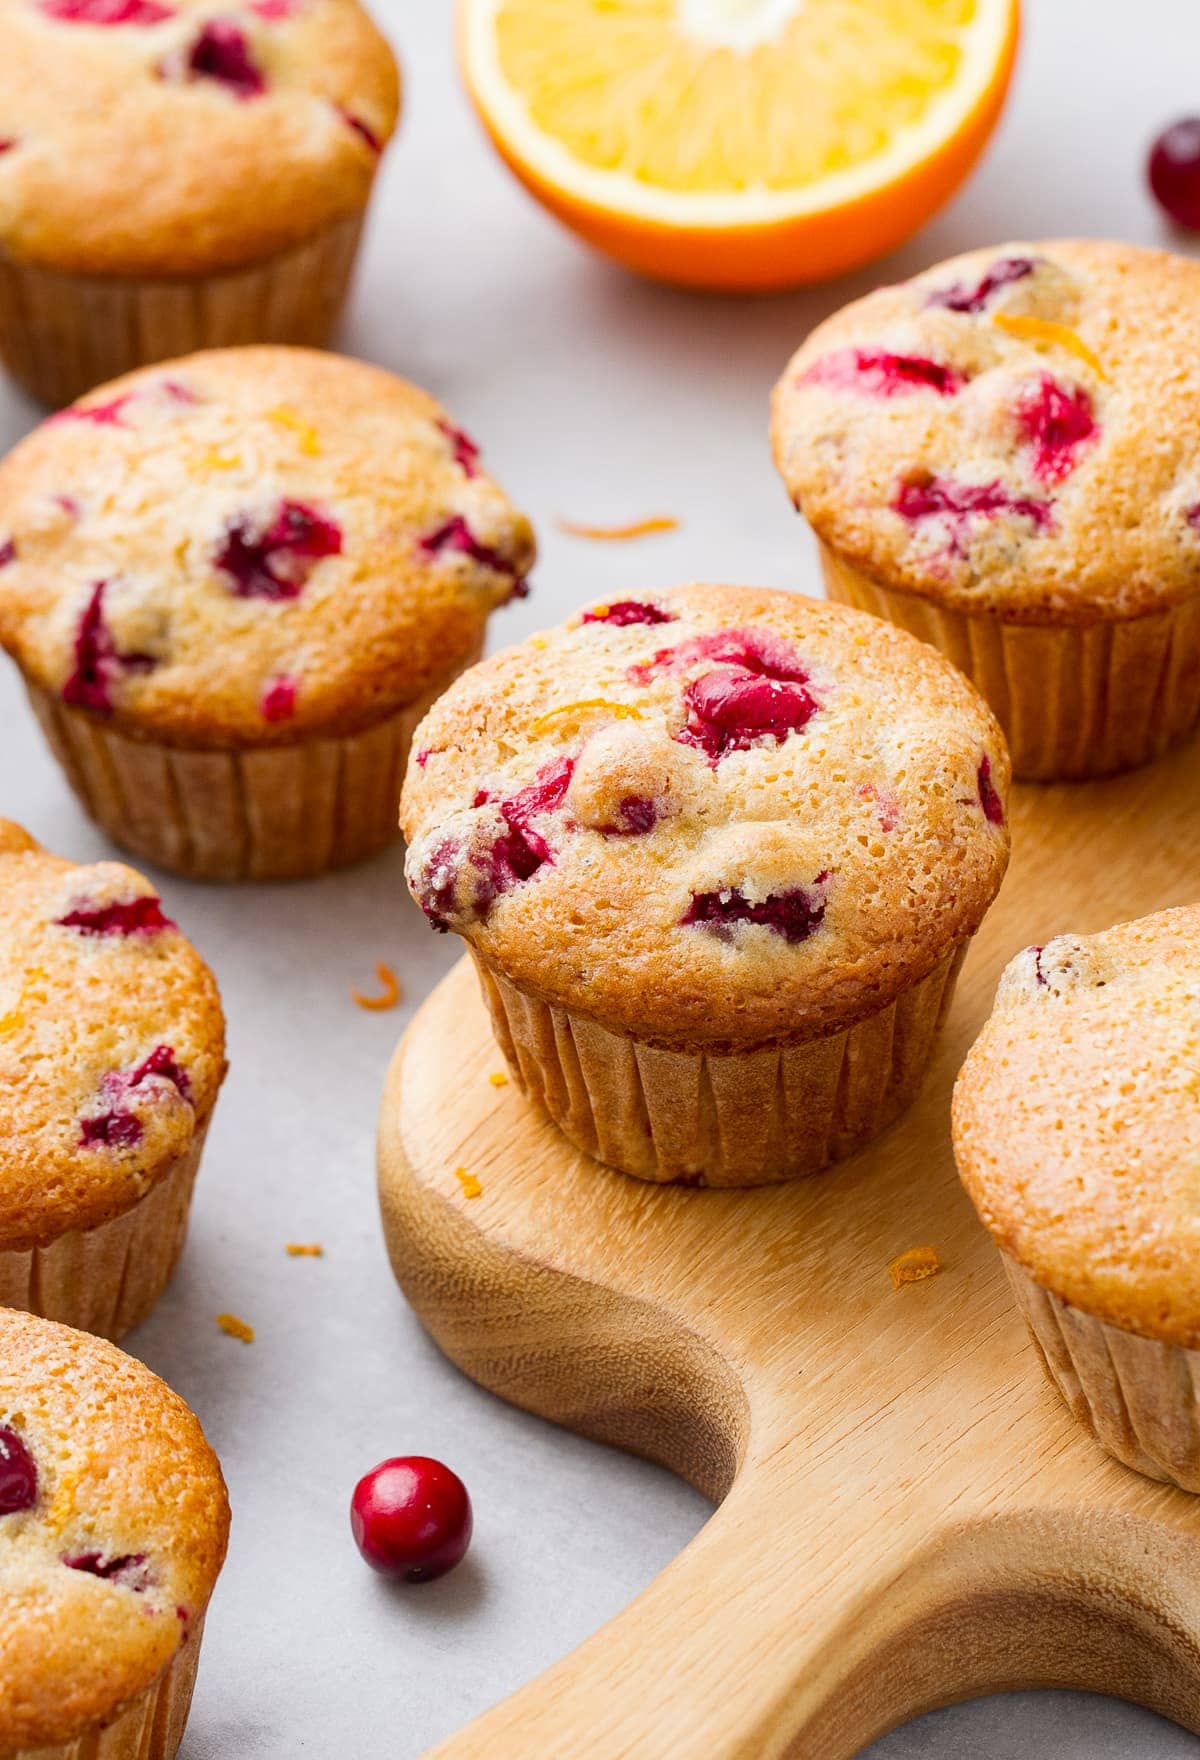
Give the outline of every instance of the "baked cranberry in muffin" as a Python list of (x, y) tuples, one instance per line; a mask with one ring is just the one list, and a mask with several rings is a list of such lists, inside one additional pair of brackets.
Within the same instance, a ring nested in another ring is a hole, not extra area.
[(639, 616), (612, 617), (602, 605), (469, 671), (434, 707), (419, 731), (402, 803), (411, 891), (435, 928), (460, 933), (477, 959), (499, 1037), (517, 1076), (582, 1147), (642, 1177), (743, 1185), (813, 1171), (882, 1129), (916, 1091), (961, 953), (995, 894), (1007, 861), (1007, 753), (993, 717), (955, 669), (922, 645), (879, 621), (784, 593), (698, 586), (638, 598)]
[(192, 1412), (155, 1375), (108, 1343), (58, 1324), (0, 1308), (0, 1747), (7, 1755), (35, 1751), (51, 1760), (70, 1760), (86, 1752), (130, 1760), (171, 1760), (183, 1736), (209, 1598), (225, 1555), (230, 1513), (220, 1468)]
[[(157, 1301), (182, 1251), (191, 1193), (207, 1128), (225, 1068), (223, 1016), (213, 976), (164, 909), (149, 881), (115, 862), (80, 867), (43, 851), (19, 826), (0, 820), (0, 1304), (32, 1310), (115, 1338), (142, 1320)], [(0, 1438), (0, 1483), (7, 1464)]]
[(1144, 761), (1192, 730), (1200, 714), (1200, 526), (1190, 517), (1200, 502), (1200, 367), (1195, 366), (1200, 264), (1158, 252), (1098, 242), (1063, 241), (977, 251), (853, 303), (810, 334), (775, 390), (774, 453), (790, 494), (818, 535), (830, 595), (887, 617), (941, 648), (984, 689), (1009, 738), (1016, 774), (1043, 778), (1099, 775)]
[(38, 429), (0, 467), (0, 529), (12, 554), (0, 572), (0, 637), (23, 669), (36, 707), (78, 795), (115, 838), (163, 865), (208, 878), (308, 873), (370, 853), (397, 836), (396, 808), (409, 734), (431, 697), (480, 653), (489, 612), (521, 593), (535, 552), (530, 527), (481, 469), (479, 450), (423, 392), (374, 368), (321, 353), (248, 348), (197, 355), (99, 390)]

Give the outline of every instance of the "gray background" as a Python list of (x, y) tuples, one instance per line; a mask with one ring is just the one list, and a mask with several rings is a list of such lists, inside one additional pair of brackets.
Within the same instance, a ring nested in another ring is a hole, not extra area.
[[(454, 959), (455, 946), (430, 934), (404, 892), (398, 853), (358, 872), (288, 889), (208, 890), (163, 881), (170, 908), (217, 968), (229, 1013), (232, 1069), (209, 1142), (185, 1264), (157, 1313), (128, 1343), (196, 1406), (225, 1465), (236, 1515), (231, 1552), (210, 1619), (186, 1760), (289, 1760), (298, 1753), (406, 1760), (532, 1676), (621, 1609), (705, 1521), (706, 1505), (667, 1475), (514, 1413), (460, 1378), (425, 1338), (389, 1277), (375, 1215), (373, 1124), (383, 1071), (405, 1016), (362, 1014), (347, 997), (383, 957), (395, 963), (415, 1004)], [(1013, 101), (993, 149), (968, 190), (905, 251), (860, 277), (813, 293), (750, 303), (691, 297), (638, 283), (580, 247), (524, 197), (483, 143), (453, 74), (449, 0), (375, 0), (407, 67), (408, 103), (403, 135), (388, 157), (344, 347), (426, 384), (485, 443), (490, 467), (537, 522), (544, 545), (533, 600), (496, 618), (494, 640), (507, 641), (563, 616), (585, 597), (703, 577), (816, 590), (815, 557), (775, 478), (766, 442), (766, 394), (810, 325), (847, 298), (975, 243), (1080, 232), (1159, 242), (1165, 237), (1140, 181), (1145, 143), (1175, 113), (1199, 110), (1197, 0), (1027, 0), (1028, 30)], [(1041, 1753), (1069, 1760), (1200, 1757), (1200, 1743), (1143, 1712), (1073, 1695), (1018, 1695), (943, 1712), (898, 1732), (871, 1751), (871, 1760), (996, 1760)], [(360, 1565), (345, 1513), (354, 1479), (385, 1454), (420, 1451), (443, 1457), (465, 1475), (477, 1508), (476, 1544), (465, 1566), (441, 1584), (395, 1592)], [(79, 814), (43, 750), (13, 677), (0, 675), (0, 812), (22, 819), (51, 847), (85, 861), (111, 852)], [(555, 517), (620, 521), (654, 512), (679, 515), (682, 532), (628, 546), (589, 545), (555, 533)], [(30, 405), (0, 389), (0, 442), (14, 441), (36, 417)], [(211, 1317), (227, 1308), (248, 1318), (259, 1335), (250, 1349), (220, 1335)], [(323, 1240), (324, 1261), (286, 1259), (285, 1241)]]

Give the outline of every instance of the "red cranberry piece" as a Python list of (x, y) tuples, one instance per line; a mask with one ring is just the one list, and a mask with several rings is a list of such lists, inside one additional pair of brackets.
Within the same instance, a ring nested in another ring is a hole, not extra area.
[[(443, 839), (433, 850), (425, 865), (418, 902), (434, 928), (444, 933), (463, 909), (458, 895), (463, 867), (473, 870), (470, 909), (476, 919), (484, 921), (497, 898), (533, 877), (543, 866), (554, 862), (554, 852), (546, 839), (534, 830), (530, 821), (559, 811), (564, 803), (574, 768), (574, 760), (566, 757), (544, 766), (533, 783), (498, 805), (505, 828), (501, 831), (481, 826), (478, 836), (464, 840), (453, 836)], [(480, 788), (471, 803), (476, 808), (489, 804), (489, 791)]]
[(134, 397), (135, 393), (129, 392), (120, 395), (106, 402), (84, 405), (71, 405), (48, 418), (50, 422), (86, 422), (101, 426), (123, 426), (123, 413)]
[(618, 804), (618, 823), (602, 828), (605, 835), (645, 835), (654, 829), (661, 816), (660, 806), (653, 798), (635, 795), (629, 795), (622, 798)]
[(1191, 529), (1200, 532), (1200, 503), (1188, 510), (1185, 516), (1186, 522)]
[(928, 481), (901, 483), (892, 502), (893, 510), (914, 524), (927, 519), (943, 519), (949, 529), (951, 550), (961, 556), (969, 522), (974, 518), (989, 519), (1011, 514), (1028, 519), (1039, 532), (1053, 524), (1053, 512), (1049, 503), (1033, 497), (1015, 496), (998, 480), (985, 484), (964, 484), (948, 478), (933, 478)]
[(687, 725), (678, 737), (681, 742), (703, 749), (714, 764), (731, 751), (748, 749), (757, 739), (769, 737), (780, 743), (791, 733), (802, 730), (820, 706), (805, 685), (766, 677), (739, 668), (718, 669), (688, 684), (683, 695), (689, 712)]
[(57, 920), (55, 925), (77, 930), (84, 935), (126, 937), (136, 935), (150, 935), (176, 928), (174, 922), (165, 916), (158, 896), (148, 895), (100, 906), (79, 905)]
[(17, 551), (15, 540), (10, 537), (0, 544), (0, 568), (7, 567), (16, 561)]
[(233, 579), (235, 595), (242, 598), (263, 598), (274, 601), (297, 598), (304, 588), (315, 561), (342, 552), (342, 532), (336, 523), (306, 504), (284, 500), (266, 530), (246, 515), (229, 523), (222, 544), (215, 557), (215, 565)]
[(941, 307), (958, 313), (975, 314), (985, 309), (993, 294), (1002, 288), (1024, 279), (1034, 272), (1037, 265), (1036, 260), (1022, 257), (999, 258), (974, 286), (958, 282), (945, 289), (936, 291), (929, 296), (925, 304), (930, 307)]
[(798, 379), (801, 387), (814, 386), (855, 392), (864, 396), (888, 399), (928, 390), (944, 398), (959, 394), (966, 382), (965, 376), (954, 368), (921, 356), (905, 356), (878, 349), (846, 348), (817, 360)]
[(1200, 118), (1194, 117), (1178, 121), (1162, 133), (1153, 144), (1148, 167), (1149, 186), (1159, 204), (1172, 219), (1188, 230), (1200, 231)]
[(805, 942), (820, 928), (826, 909), (826, 900), (821, 889), (829, 876), (822, 872), (812, 887), (798, 887), (773, 895), (762, 901), (750, 902), (738, 888), (695, 894), (680, 923), (689, 926), (697, 925), (713, 930), (721, 939), (728, 939), (736, 925), (743, 923), (759, 924), (782, 936), (790, 946)]
[(517, 572), (512, 562), (495, 549), (484, 544), (476, 538), (465, 518), (456, 514), (419, 541), (419, 549), (429, 557), (438, 556), (448, 551), (467, 555), (477, 562), (512, 581), (511, 598), (522, 598), (528, 595), (528, 584)]
[(238, 25), (228, 20), (212, 19), (203, 26), (187, 54), (186, 65), (188, 78), (211, 80), (223, 86), (238, 100), (249, 100), (262, 94), (266, 88), (265, 76), (254, 61), (247, 37)]
[(127, 25), (149, 27), (165, 21), (173, 16), (172, 9), (153, 0), (40, 0), (40, 10), (48, 16), (62, 22), (79, 23), (98, 26), (116, 26)]
[(339, 113), (346, 124), (362, 141), (373, 155), (377, 157), (381, 155), (383, 150), (383, 143), (380, 138), (365, 120), (359, 116), (339, 107)]
[(299, 0), (251, 0), (249, 10), (267, 22), (279, 22), (291, 18), (300, 10)]
[(0, 138), (0, 156), (14, 149), (18, 143), (15, 137)]
[(1018, 430), (1022, 441), (1032, 449), (1034, 473), (1042, 483), (1055, 484), (1069, 476), (1076, 466), (1082, 449), (1099, 435), (1090, 395), (1081, 387), (1066, 387), (1044, 372), (1023, 389), (1016, 404)]
[(1003, 803), (992, 779), (992, 768), (990, 758), (985, 755), (980, 762), (977, 775), (980, 805), (988, 822), (994, 825), (1003, 825), (1005, 818)]
[(161, 1044), (131, 1071), (115, 1071), (106, 1076), (101, 1084), (100, 1095), (110, 1103), (107, 1111), (81, 1120), (81, 1146), (131, 1147), (140, 1142), (143, 1133), (141, 1122), (125, 1105), (126, 1096), (148, 1078), (157, 1077), (171, 1082), (185, 1100), (191, 1097), (191, 1083), (186, 1071), (178, 1062), (171, 1047)]
[(91, 1575), (105, 1581), (117, 1583), (137, 1593), (144, 1593), (154, 1582), (153, 1574), (147, 1567), (145, 1554), (132, 1554), (109, 1558), (99, 1552), (87, 1552), (64, 1557), (61, 1562), (67, 1568)]
[(658, 674), (682, 672), (701, 660), (736, 666), (777, 679), (806, 683), (810, 677), (805, 664), (791, 645), (767, 629), (736, 628), (731, 630), (705, 633), (688, 639), (676, 646), (659, 649), (649, 662), (641, 663), (630, 668), (626, 676), (634, 683), (645, 684)]
[(295, 713), (297, 690), (296, 680), (288, 676), (281, 676), (268, 686), (261, 699), (261, 711), (264, 719), (269, 723), (279, 723), (290, 719)]
[(463, 1482), (445, 1465), (427, 1456), (389, 1458), (363, 1477), (355, 1487), (351, 1504), (351, 1524), (355, 1542), (364, 1560), (376, 1571), (413, 1583), (435, 1580), (454, 1568), (465, 1557), (474, 1527), (471, 1503)]
[(15, 1429), (7, 1425), (0, 1425), (0, 1517), (25, 1511), (37, 1504), (38, 1484), (36, 1467), (27, 1445)]
[(110, 686), (124, 672), (146, 672), (158, 664), (156, 657), (152, 655), (120, 652), (104, 620), (103, 599), (108, 582), (98, 582), (94, 588), (80, 621), (75, 640), (75, 669), (63, 686), (62, 697), (66, 703), (102, 714), (112, 712)]
[(582, 624), (604, 623), (619, 627), (638, 625), (661, 625), (676, 621), (675, 615), (650, 602), (634, 600), (620, 600), (608, 604), (599, 609), (584, 611), (582, 618)]
[(453, 448), (455, 462), (468, 478), (476, 478), (479, 474), (480, 449), (476, 442), (462, 429), (443, 419), (438, 419), (437, 427)]

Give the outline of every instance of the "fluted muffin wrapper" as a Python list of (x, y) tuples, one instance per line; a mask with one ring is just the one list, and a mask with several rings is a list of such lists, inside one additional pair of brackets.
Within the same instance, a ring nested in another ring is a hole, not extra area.
[(147, 861), (187, 878), (217, 881), (277, 880), (312, 876), (369, 858), (399, 839), (399, 796), (413, 733), (448, 678), (432, 691), (361, 731), (333, 738), (314, 737), (287, 745), (238, 750), (194, 749), (135, 738), (90, 712), (67, 705), (58, 696), (27, 680), (30, 699), (49, 743), (84, 809), (117, 844)]
[(168, 1667), (108, 1725), (88, 1731), (69, 1742), (35, 1749), (12, 1750), (6, 1760), (173, 1760), (182, 1742), (192, 1700), (204, 1626), (204, 1613), (190, 1621), (185, 1638)]
[(1007, 737), (1015, 776), (1027, 780), (1076, 780), (1113, 774), (1148, 762), (1190, 734), (1200, 720), (1200, 597), (1142, 618), (1049, 626), (1022, 625), (982, 613), (963, 613), (905, 591), (883, 587), (822, 544), (820, 550), (828, 596), (894, 623), (939, 649), (966, 674), (989, 702)]
[(1148, 1339), (1088, 1315), (1034, 1281), (1012, 1257), (1002, 1254), (1014, 1294), (1051, 1379), (1075, 1418), (1090, 1430), (1105, 1450), (1123, 1464), (1151, 1478), (1168, 1481), (1189, 1492), (1200, 1492), (1200, 1352)]
[(92, 1229), (66, 1232), (48, 1244), (25, 1251), (0, 1251), (0, 1307), (22, 1310), (115, 1341), (142, 1322), (155, 1307), (175, 1271), (185, 1243), (191, 1200), (208, 1126), (207, 1119), (197, 1129), (190, 1146), (131, 1209)]
[(720, 1054), (664, 1050), (608, 1029), (580, 1013), (530, 997), (472, 949), (498, 1042), (517, 1083), (528, 1096), (540, 1103), (572, 1143), (602, 1162), (649, 1182), (749, 1188), (813, 1175), (864, 1145), (891, 1124), (914, 1099), (925, 1075), (968, 944), (966, 940), (947, 952), (928, 976), (901, 993), (891, 1005), (837, 1034), (798, 1045)]
[(139, 367), (209, 348), (259, 343), (318, 347), (328, 343), (348, 292), (364, 219), (363, 211), (337, 221), (297, 247), (237, 271), (189, 278), (127, 278), (65, 273), (0, 257), (0, 357), (13, 377), (42, 402), (57, 407), (70, 402), (92, 388)]

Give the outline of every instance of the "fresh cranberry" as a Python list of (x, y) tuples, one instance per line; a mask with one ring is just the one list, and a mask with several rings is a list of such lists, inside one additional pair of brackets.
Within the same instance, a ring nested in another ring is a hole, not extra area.
[(150, 935), (175, 928), (175, 923), (164, 915), (160, 899), (152, 894), (130, 900), (95, 906), (79, 905), (55, 921), (57, 926), (75, 929), (84, 935), (129, 937), (135, 935)]
[(14, 149), (18, 143), (16, 137), (4, 137), (0, 139), (0, 156)]
[(183, 1098), (190, 1099), (191, 1083), (186, 1071), (178, 1062), (171, 1047), (161, 1044), (131, 1071), (114, 1071), (105, 1077), (100, 1086), (101, 1097), (109, 1102), (109, 1110), (81, 1120), (81, 1146), (132, 1147), (142, 1139), (143, 1128), (139, 1119), (129, 1111), (125, 1101), (129, 1093), (151, 1077), (171, 1082)]
[(351, 1502), (351, 1527), (361, 1556), (374, 1570), (413, 1583), (431, 1581), (449, 1572), (462, 1560), (469, 1546), (473, 1527), (471, 1503), (463, 1482), (446, 1466), (430, 1457), (414, 1456), (386, 1460), (357, 1482)]
[(40, 0), (40, 10), (57, 21), (103, 26), (131, 25), (149, 27), (165, 21), (173, 16), (172, 9), (153, 0)]
[(484, 544), (474, 535), (466, 519), (456, 514), (419, 541), (419, 548), (427, 557), (439, 556), (447, 551), (461, 553), (499, 574), (509, 577), (512, 582), (511, 598), (527, 597), (528, 584), (517, 572), (512, 562), (495, 549)]
[(1089, 394), (1081, 387), (1065, 387), (1045, 372), (1021, 390), (1016, 405), (1018, 432), (1023, 443), (1031, 448), (1034, 475), (1043, 483), (1056, 484), (1070, 475), (1078, 463), (1081, 450), (1099, 434)]
[(468, 478), (476, 478), (479, 474), (480, 449), (476, 442), (463, 430), (445, 419), (439, 419), (436, 426), (452, 446), (455, 462)]
[(216, 567), (232, 578), (236, 597), (277, 601), (297, 598), (302, 591), (316, 561), (342, 552), (342, 532), (335, 522), (303, 503), (283, 501), (266, 529), (249, 516), (241, 516), (230, 523), (215, 558)]
[(616, 836), (645, 835), (654, 829), (661, 816), (660, 804), (652, 798), (638, 795), (627, 795), (620, 800), (617, 807), (618, 820), (615, 824), (602, 827), (604, 834)]
[(0, 1516), (24, 1512), (36, 1504), (38, 1492), (37, 1470), (27, 1445), (15, 1429), (7, 1425), (0, 1425)]
[(853, 391), (868, 397), (891, 398), (928, 390), (942, 397), (951, 397), (961, 391), (966, 382), (964, 375), (951, 367), (924, 357), (899, 355), (879, 349), (845, 348), (817, 360), (799, 377), (798, 384), (803, 387), (816, 386), (831, 389)]
[(738, 889), (693, 894), (691, 903), (680, 922), (688, 926), (697, 925), (714, 930), (722, 939), (728, 939), (735, 927), (741, 923), (759, 924), (782, 936), (788, 944), (795, 945), (808, 940), (820, 927), (826, 911), (826, 900), (822, 888), (829, 875), (822, 873), (812, 887), (793, 888), (753, 903)]
[(62, 697), (69, 704), (103, 714), (112, 710), (110, 686), (123, 672), (148, 672), (158, 663), (156, 657), (146, 654), (121, 652), (105, 622), (103, 600), (108, 582), (96, 583), (81, 618), (74, 643), (75, 669), (63, 686)]
[(10, 537), (0, 544), (0, 568), (7, 567), (16, 561), (17, 551), (15, 540)]
[(228, 20), (214, 19), (204, 24), (187, 54), (186, 65), (188, 78), (210, 80), (223, 86), (238, 100), (249, 100), (262, 94), (266, 88), (265, 77), (253, 58), (247, 37), (238, 25)]
[(297, 685), (293, 678), (285, 675), (278, 678), (269, 685), (263, 694), (261, 702), (261, 710), (264, 720), (270, 723), (279, 723), (290, 719), (296, 711)]
[(87, 1552), (63, 1557), (62, 1562), (66, 1568), (85, 1573), (105, 1581), (117, 1583), (137, 1593), (144, 1593), (154, 1582), (153, 1574), (147, 1567), (146, 1554), (131, 1554), (109, 1558), (99, 1552)]
[(1148, 169), (1150, 187), (1156, 199), (1169, 216), (1184, 228), (1200, 232), (1200, 118), (1187, 118), (1172, 125), (1159, 136), (1152, 147)]
[(618, 600), (597, 609), (584, 611), (581, 620), (583, 624), (604, 623), (619, 627), (642, 625), (656, 626), (676, 621), (675, 615), (650, 602), (635, 600)]
[(769, 630), (754, 628), (735, 628), (696, 635), (676, 645), (659, 649), (650, 660), (630, 667), (626, 676), (634, 683), (644, 685), (657, 675), (679, 673), (704, 660), (741, 667), (778, 679), (806, 683), (809, 676), (806, 666), (792, 646)]
[(893, 510), (913, 524), (929, 519), (942, 519), (948, 525), (952, 552), (961, 556), (969, 522), (975, 518), (990, 519), (1009, 514), (1028, 519), (1039, 532), (1053, 524), (1053, 513), (1049, 503), (1033, 497), (1014, 496), (998, 479), (986, 484), (964, 484), (948, 478), (932, 478), (926, 481), (901, 483), (892, 502)]
[(1005, 818), (1003, 803), (992, 779), (992, 768), (990, 758), (985, 755), (980, 762), (977, 775), (980, 804), (988, 822), (997, 826), (1003, 825)]
[(415, 761), (418, 767), (423, 768), (426, 766), (431, 755), (433, 755), (433, 748), (421, 748), (415, 755)]
[[(466, 840), (448, 836), (435, 847), (426, 863), (419, 891), (419, 904), (435, 929), (444, 933), (462, 908), (459, 902), (460, 879), (464, 868), (471, 870), (472, 892), (468, 908), (475, 919), (484, 920), (499, 897), (532, 878), (543, 866), (554, 863), (554, 849), (533, 826), (531, 821), (559, 811), (563, 806), (574, 769), (574, 759), (562, 758), (542, 767), (533, 783), (497, 805), (504, 829), (480, 826), (479, 834)], [(477, 808), (487, 805), (491, 797), (486, 789), (477, 790), (472, 805)]]
[(1035, 271), (1037, 264), (1034, 259), (1022, 257), (999, 258), (974, 286), (962, 283), (956, 283), (947, 288), (933, 292), (926, 301), (927, 306), (944, 308), (958, 313), (975, 314), (985, 309), (994, 293), (1007, 286), (1025, 279)]
[(802, 730), (820, 706), (806, 684), (782, 681), (737, 667), (717, 669), (691, 682), (683, 693), (689, 716), (684, 730), (677, 736), (680, 742), (702, 749), (714, 764), (730, 752), (748, 749), (757, 739), (769, 737), (780, 743), (791, 733)]

